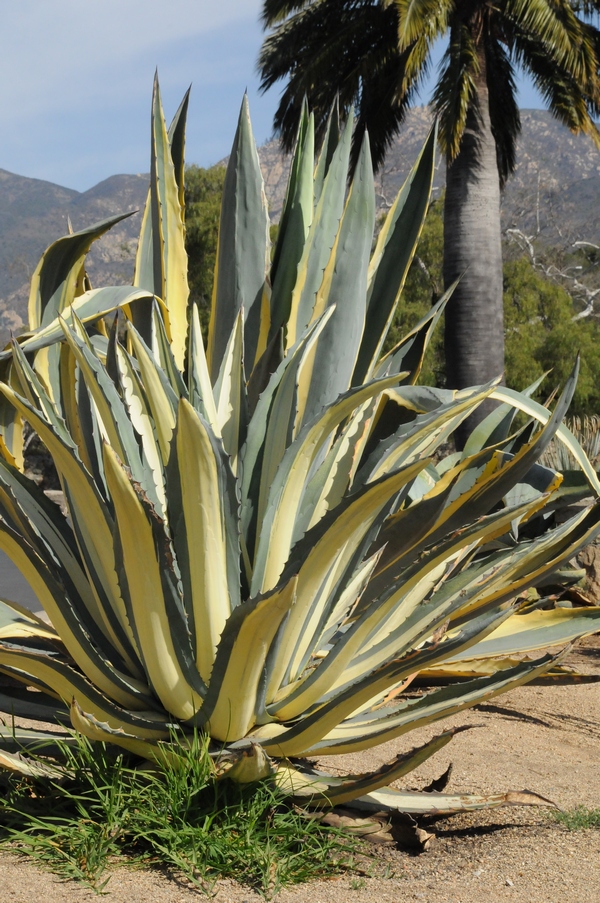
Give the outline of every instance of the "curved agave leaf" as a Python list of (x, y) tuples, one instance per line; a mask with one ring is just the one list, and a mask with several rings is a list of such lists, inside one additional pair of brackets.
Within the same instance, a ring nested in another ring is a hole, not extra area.
[[(146, 285), (154, 288), (153, 233), (152, 189), (150, 186), (145, 206), (136, 257), (133, 285)], [(169, 128), (168, 137), (175, 178), (178, 190), (180, 207), (183, 221), (184, 201), (184, 164), (185, 130), (190, 91), (188, 88)], [(150, 312), (134, 308), (133, 317), (136, 328), (152, 343)], [(157, 144), (156, 150), (164, 150), (164, 141), (155, 142), (154, 137), (155, 125), (156, 100), (160, 101), (158, 97), (153, 97), (152, 120), (153, 143)], [(158, 81), (155, 75), (155, 87), (158, 87)], [(151, 177), (157, 177), (157, 173), (153, 172)]]
[(118, 381), (122, 398), (132, 425), (140, 439), (149, 482), (148, 494), (155, 505), (158, 513), (164, 517), (166, 513), (165, 471), (158, 439), (147, 395), (131, 359), (119, 345), (116, 351), (116, 365), (118, 372)]
[(411, 384), (415, 384), (420, 373), (427, 347), (435, 329), (458, 282), (456, 282), (446, 291), (432, 308), (401, 341), (379, 361), (376, 367), (371, 369), (376, 377), (403, 370), (408, 370), (409, 378), (405, 381)]
[[(0, 457), (22, 470), (24, 466), (23, 420), (19, 414), (4, 396), (0, 394)], [(0, 354), (0, 374), (9, 382), (15, 382), (12, 365), (6, 362), (2, 363)]]
[(70, 708), (70, 717), (73, 728), (90, 739), (119, 746), (145, 759), (154, 760), (159, 749), (156, 744), (140, 738), (139, 733), (129, 733), (121, 727), (111, 727), (108, 722), (102, 722), (94, 715), (84, 711), (77, 699), (73, 697)]
[(137, 656), (136, 642), (131, 627), (117, 578), (112, 539), (113, 521), (95, 484), (78, 457), (74, 443), (57, 434), (45, 420), (23, 399), (4, 384), (0, 384), (0, 391), (29, 422), (40, 436), (51, 453), (64, 489), (77, 543), (91, 587), (98, 601), (98, 611), (103, 619), (106, 630), (123, 658), (134, 666)]
[(76, 233), (70, 234), (54, 242), (43, 255), (32, 277), (29, 301), (29, 328), (33, 330), (50, 325), (66, 308), (71, 306), (76, 296), (82, 294), (83, 261), (93, 242), (99, 238), (115, 225), (133, 214), (127, 213), (111, 217)]
[[(509, 657), (499, 658), (470, 658), (457, 663), (439, 664), (434, 668), (420, 672), (413, 682), (415, 686), (433, 687), (460, 680), (468, 680), (492, 674), (515, 667), (525, 659)], [(599, 675), (583, 673), (569, 666), (555, 665), (531, 682), (536, 685), (576, 685), (592, 683), (598, 683), (600, 679)]]
[(482, 794), (406, 791), (387, 787), (353, 799), (353, 807), (368, 811), (386, 811), (417, 815), (426, 815), (434, 817), (506, 806), (538, 806), (552, 808), (557, 808), (554, 802), (540, 795), (527, 790), (502, 793)]
[[(434, 125), (417, 160), (389, 212), (379, 235), (369, 268), (366, 317), (365, 328), (352, 380), (353, 385), (360, 384), (376, 375), (374, 370), (394, 315), (401, 293), (423, 226), (433, 182), (437, 129)], [(398, 369), (406, 369), (405, 365), (399, 363)], [(443, 304), (437, 306), (440, 313)]]
[(185, 208), (184, 185), (185, 155), (185, 133), (190, 94), (191, 88), (188, 88), (177, 110), (169, 127), (168, 136), (172, 161), (173, 161), (174, 173), (179, 192), (179, 202), (182, 213), (182, 219)]
[[(255, 723), (260, 682), (263, 678), (263, 671), (269, 648), (282, 621), (295, 602), (297, 580), (293, 577), (287, 584), (263, 597), (248, 601), (234, 610), (226, 623), (218, 648), (208, 692), (200, 716), (211, 736), (219, 741), (232, 742), (245, 737)], [(244, 692), (240, 694), (240, 687), (244, 687)]]
[(166, 739), (169, 734), (169, 719), (165, 712), (159, 713), (155, 711), (133, 711), (121, 707), (98, 691), (96, 687), (76, 669), (57, 658), (56, 654), (30, 649), (16, 649), (11, 645), (0, 642), (0, 666), (13, 675), (21, 671), (21, 680), (32, 685), (41, 680), (43, 688), (48, 687), (69, 706), (74, 697), (98, 718), (102, 718), (114, 727), (119, 728), (124, 724), (134, 730), (141, 738), (152, 739)]
[(218, 432), (222, 439), (225, 450), (231, 456), (232, 468), (236, 473), (238, 455), (245, 439), (247, 427), (247, 395), (244, 377), (244, 366), (243, 313), (240, 311), (228, 343), (214, 388)]
[[(320, 539), (307, 536), (311, 549), (298, 573), (297, 601), (284, 629), (280, 642), (277, 670), (282, 670), (285, 665), (290, 681), (294, 681), (303, 669), (307, 658), (313, 651), (330, 612), (329, 604), (332, 592), (358, 546), (378, 515), (403, 486), (412, 480), (424, 463), (420, 463), (385, 478), (350, 500), (350, 504), (344, 507), (328, 525), (328, 529)], [(295, 714), (287, 711), (280, 716), (285, 720)], [(305, 711), (308, 707), (302, 702), (299, 706), (299, 712)], [(336, 662), (336, 670), (343, 666)], [(326, 670), (322, 665), (318, 673)], [(316, 699), (321, 694), (317, 688)]]
[[(64, 746), (77, 746), (78, 739), (71, 733), (54, 731), (45, 731), (15, 726), (8, 727), (0, 723), (0, 741), (2, 745), (2, 755), (11, 754), (19, 756), (23, 750), (30, 751), (38, 754), (45, 753), (52, 756), (60, 755)], [(9, 770), (14, 770), (29, 776), (38, 776), (29, 771), (28, 766), (35, 768), (35, 763), (24, 761), (25, 769), (18, 768), (19, 761), (10, 760)], [(3, 762), (1, 767), (6, 767)]]
[[(438, 539), (441, 533), (461, 528), (465, 523), (483, 515), (501, 501), (520, 480), (527, 475), (552, 438), (560, 429), (560, 423), (570, 403), (575, 387), (578, 370), (577, 364), (552, 415), (548, 417), (544, 427), (531, 442), (524, 445), (514, 456), (505, 458), (498, 452), (490, 453), (489, 462), (473, 485), (467, 480), (467, 493), (461, 493), (459, 482), (438, 525), (437, 535), (431, 536), (431, 541)], [(470, 460), (477, 464), (480, 456), (476, 455)], [(496, 397), (497, 390), (493, 389), (489, 397)], [(480, 454), (485, 462), (485, 450)], [(558, 479), (551, 489), (560, 484)]]
[[(153, 325), (154, 335), (155, 357), (171, 388), (176, 395), (188, 398), (188, 392), (186, 383), (180, 371), (184, 365), (178, 364), (173, 351), (172, 344), (167, 332), (167, 323), (172, 330), (170, 316), (163, 316), (163, 310), (159, 304), (155, 303), (152, 308)], [(165, 307), (165, 311), (170, 309)]]
[(140, 450), (134, 430), (123, 401), (111, 379), (96, 354), (65, 325), (65, 337), (72, 350), (88, 390), (93, 400), (96, 412), (101, 424), (103, 434), (111, 446), (131, 472), (133, 479), (140, 483), (145, 492), (156, 502), (155, 483), (152, 472), (141, 455)]
[[(30, 353), (39, 351), (63, 339), (63, 330), (61, 319), (73, 329), (75, 316), (83, 323), (93, 322), (111, 313), (120, 308), (124, 308), (140, 300), (151, 305), (155, 297), (146, 290), (129, 286), (111, 286), (87, 291), (81, 295), (68, 307), (63, 310), (60, 318), (56, 318), (50, 323), (32, 334), (27, 333), (19, 337), (19, 343), (24, 351)], [(0, 355), (0, 360), (7, 359), (13, 352), (4, 350)]]
[[(309, 328), (293, 350), (285, 357), (271, 377), (266, 388), (259, 398), (249, 423), (245, 443), (241, 451), (241, 464), (239, 477), (241, 501), (241, 522), (248, 558), (248, 574), (252, 569), (250, 562), (254, 554), (256, 536), (268, 498), (271, 483), (286, 448), (291, 442), (296, 423), (298, 374), (303, 361), (331, 314), (327, 311), (323, 317)], [(268, 461), (263, 460), (266, 452)], [(267, 441), (268, 434), (272, 442)]]
[[(296, 524), (294, 541), (300, 539), (308, 529), (313, 527), (331, 510), (341, 503), (346, 493), (357, 487), (355, 483), (356, 472), (369, 437), (369, 432), (374, 420), (378, 403), (376, 399), (364, 403), (355, 410), (338, 433), (337, 437), (314, 475), (310, 478), (305, 490)], [(406, 374), (399, 374), (400, 379)]]
[(232, 491), (232, 475), (225, 454), (210, 429), (189, 403), (180, 399), (176, 433), (170, 468), (173, 475), (169, 482), (169, 507), (178, 513), (171, 515), (175, 547), (182, 575), (184, 596), (188, 601), (188, 619), (194, 638), (197, 668), (204, 681), (208, 684), (220, 638), (231, 611), (240, 604), (238, 515), (235, 496)]
[(305, 426), (285, 453), (270, 492), (270, 502), (266, 511), (256, 555), (251, 591), (253, 595), (263, 592), (275, 585), (289, 556), (294, 529), (294, 522), (301, 500), (306, 479), (311, 467), (328, 436), (354, 409), (394, 384), (399, 377), (391, 377), (375, 381), (362, 387), (351, 390), (330, 406), (313, 422)]
[(514, 655), (569, 642), (597, 631), (600, 618), (600, 607), (591, 607), (584, 609), (565, 609), (539, 610), (533, 612), (513, 615), (487, 637), (469, 650), (451, 658), (449, 664), (471, 658), (497, 657), (506, 654)]
[(120, 570), (132, 625), (142, 661), (152, 688), (166, 709), (182, 720), (190, 719), (201, 708), (200, 677), (194, 666), (189, 633), (181, 601), (171, 596), (172, 586), (166, 586), (165, 562), (157, 559), (152, 512), (147, 513), (135, 489), (113, 450), (104, 445), (104, 464), (107, 482), (114, 506), (119, 556), (122, 563)]
[(455, 622), (469, 619), (474, 610), (483, 611), (493, 608), (508, 598), (515, 597), (530, 586), (538, 585), (543, 582), (547, 575), (551, 574), (572, 557), (597, 534), (600, 521), (600, 504), (596, 503), (592, 508), (584, 510), (565, 523), (534, 540), (510, 552), (508, 567), (498, 574), (495, 588), (491, 587), (474, 602), (466, 605)]
[(27, 609), (11, 601), (0, 599), (0, 639), (5, 640), (12, 638), (37, 637), (53, 640), (58, 639), (58, 635), (51, 624), (46, 623)]
[(58, 432), (64, 432), (64, 424), (57, 413), (56, 405), (48, 395), (38, 376), (30, 365), (18, 343), (12, 339), (11, 344), (13, 355), (13, 381), (18, 381), (22, 393), (33, 406), (43, 411), (46, 418)]
[[(506, 402), (546, 425), (553, 416), (546, 408), (512, 390), (505, 387), (496, 387), (490, 397), (498, 401)], [(556, 429), (556, 438), (563, 443), (577, 461), (588, 480), (590, 486), (593, 490), (595, 495), (600, 495), (600, 481), (577, 440), (564, 424), (560, 423)]]
[(31, 586), (56, 628), (66, 648), (77, 664), (102, 691), (121, 705), (134, 709), (144, 708), (151, 704), (145, 685), (129, 676), (124, 670), (118, 655), (113, 648), (113, 656), (99, 643), (97, 647), (90, 642), (87, 626), (73, 602), (67, 596), (64, 587), (54, 577), (51, 571), (19, 535), (0, 522), (0, 547), (26, 576)]
[[(465, 648), (491, 631), (509, 612), (495, 613), (472, 619), (466, 627), (441, 644), (435, 640), (421, 650), (416, 650), (406, 656), (389, 660), (375, 668), (346, 681), (344, 685), (328, 694), (307, 712), (301, 720), (284, 729), (273, 738), (265, 739), (264, 745), (267, 752), (281, 756), (309, 756), (314, 749), (327, 747), (326, 741), (343, 722), (368, 703), (384, 698), (390, 690), (422, 667), (430, 667), (435, 660), (445, 659), (454, 650)], [(253, 738), (260, 739), (259, 728)]]
[[(114, 631), (106, 628), (105, 618), (99, 608), (98, 599), (94, 594), (78, 551), (76, 540), (72, 530), (60, 511), (33, 482), (6, 463), (0, 462), (0, 483), (4, 487), (0, 508), (3, 518), (15, 529), (20, 530), (23, 537), (44, 561), (52, 561), (52, 567), (60, 576), (60, 580), (70, 599), (80, 600), (83, 611), (90, 617), (89, 627), (95, 633), (98, 629), (111, 642), (115, 641)], [(114, 648), (120, 648), (117, 641)]]
[(323, 275), (334, 246), (343, 212), (352, 131), (353, 115), (351, 111), (342, 135), (331, 157), (327, 171), (298, 267), (296, 281), (292, 296), (290, 313), (286, 329), (286, 346), (288, 350), (294, 346), (312, 320), (315, 306), (316, 295), (323, 281)]
[(188, 375), (189, 401), (210, 425), (215, 435), (220, 439), (220, 431), (214, 397), (207, 364), (203, 339), (201, 331), (198, 306), (194, 303), (190, 313), (188, 359)]
[(163, 464), (164, 467), (168, 462), (172, 437), (175, 426), (178, 401), (177, 397), (173, 391), (164, 372), (156, 366), (156, 362), (150, 350), (136, 329), (130, 325), (128, 329), (128, 334), (135, 356), (148, 405), (151, 412)]
[(287, 762), (283, 762), (279, 767), (276, 774), (276, 782), (278, 786), (310, 808), (338, 806), (375, 791), (401, 778), (419, 766), (451, 741), (456, 734), (469, 729), (469, 726), (455, 728), (438, 735), (428, 742), (403, 754), (396, 756), (395, 760), (370, 773), (340, 777), (328, 774), (312, 769), (300, 769)]
[(333, 159), (335, 151), (340, 141), (340, 126), (339, 105), (337, 95), (331, 108), (328, 118), (325, 134), (315, 171), (314, 178), (314, 204), (316, 209), (320, 199), (326, 177)]
[[(489, 445), (494, 445), (508, 438), (512, 424), (518, 409), (507, 403), (499, 405), (478, 424), (468, 438), (462, 453), (463, 457), (467, 457), (478, 452)], [(529, 398), (534, 394), (551, 371), (547, 371), (520, 393)]]
[[(396, 434), (382, 441), (367, 460), (358, 476), (358, 480), (362, 482), (376, 479), (383, 474), (420, 456), (426, 457), (434, 452), (447, 439), (467, 416), (493, 392), (494, 382), (486, 386), (453, 392), (450, 403), (441, 404), (433, 410), (417, 415), (409, 425), (399, 428)], [(408, 407), (416, 393), (411, 391), (412, 387), (400, 387), (394, 391), (394, 401), (401, 406), (406, 402)]]
[(269, 338), (273, 337), (287, 322), (290, 314), (292, 295), (296, 279), (298, 265), (302, 256), (313, 216), (314, 125), (314, 116), (303, 108), (293, 161), (292, 160), (287, 192), (280, 221), (276, 245), (274, 251), (270, 277), (272, 286), (271, 301), (271, 321)]
[(97, 454), (92, 431), (88, 429), (91, 418), (91, 406), (88, 391), (83, 387), (75, 356), (67, 343), (63, 342), (60, 347), (59, 374), (60, 389), (59, 396), (61, 413), (70, 436), (77, 448), (79, 457), (90, 473), (97, 473)]
[(291, 443), (298, 431), (298, 394), (303, 364), (314, 348), (333, 312), (330, 308), (306, 332), (295, 348), (281, 363), (258, 402), (249, 427), (245, 445), (242, 452), (242, 469), (241, 486), (243, 509), (242, 517), (250, 553), (254, 547), (254, 533), (260, 532), (268, 502), (270, 489), (286, 449)]
[[(494, 675), (435, 690), (416, 698), (403, 700), (394, 707), (382, 710), (375, 714), (367, 713), (354, 719), (349, 718), (335, 727), (305, 750), (301, 755), (312, 756), (336, 755), (345, 752), (357, 752), (390, 740), (418, 727), (427, 725), (493, 698), (540, 675), (559, 658), (546, 656), (535, 662), (523, 663), (498, 675)], [(278, 737), (264, 744), (266, 751), (273, 755), (276, 749), (286, 749)]]

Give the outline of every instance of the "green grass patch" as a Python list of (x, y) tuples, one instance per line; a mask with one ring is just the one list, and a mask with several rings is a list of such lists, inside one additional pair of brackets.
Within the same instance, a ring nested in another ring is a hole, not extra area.
[(581, 806), (579, 806), (571, 810), (552, 813), (557, 822), (572, 831), (594, 828), (600, 828), (600, 809), (591, 809)]
[(56, 780), (48, 778), (31, 780), (13, 776), (3, 781), (0, 803), (0, 841), (9, 843), (62, 876), (76, 879), (101, 892), (108, 881), (105, 871), (110, 860), (176, 869), (208, 894), (219, 878), (233, 878), (268, 897), (283, 887), (351, 869), (357, 842), (307, 816), (288, 803), (268, 780), (247, 786), (215, 779), (207, 743), (198, 735), (187, 750), (180, 747), (162, 765), (142, 770), (131, 767), (125, 754), (114, 754), (114, 749), (81, 737), (76, 748), (64, 748), (64, 764), (69, 777)]

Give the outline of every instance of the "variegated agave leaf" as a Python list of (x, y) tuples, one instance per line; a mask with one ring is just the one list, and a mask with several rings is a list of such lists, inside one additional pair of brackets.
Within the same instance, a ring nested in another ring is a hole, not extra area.
[[(365, 137), (354, 179), (347, 187), (350, 126), (340, 135), (333, 119), (321, 156), (315, 160), (313, 121), (304, 109), (276, 246), (270, 254), (267, 205), (245, 99), (227, 169), (207, 348), (195, 306), (189, 307), (184, 243), (183, 150), (187, 97), (167, 130), (156, 82), (152, 106), (151, 186), (142, 222), (134, 285), (91, 290), (83, 277), (85, 251), (110, 222), (65, 239), (45, 254), (33, 280), (30, 333), (3, 352), (0, 418), (0, 546), (24, 572), (50, 619), (51, 626), (7, 601), (0, 604), (0, 671), (24, 683), (24, 690), (0, 697), (6, 712), (66, 722), (92, 739), (116, 744), (145, 759), (168, 756), (172, 738), (185, 744), (197, 729), (214, 742), (215, 774), (246, 782), (269, 776), (312, 808), (359, 799), (360, 805), (440, 812), (511, 803), (539, 803), (535, 795), (425, 796), (385, 789), (450, 741), (456, 730), (443, 733), (372, 774), (334, 778), (303, 765), (303, 758), (363, 750), (460, 711), (556, 668), (555, 657), (528, 658), (526, 654), (597, 630), (600, 610), (522, 611), (523, 592), (563, 566), (600, 529), (600, 503), (595, 502), (558, 526), (543, 515), (560, 495), (561, 475), (538, 461), (551, 442), (562, 441), (579, 463), (590, 494), (599, 495), (600, 482), (576, 440), (561, 424), (575, 388), (577, 366), (552, 412), (495, 382), (457, 392), (416, 385), (425, 349), (446, 297), (385, 357), (382, 351), (427, 207), (434, 163), (434, 130), (392, 209), (372, 253), (374, 202), (369, 146)], [(53, 456), (69, 516), (65, 517), (21, 471), (19, 425), (25, 419)], [(25, 750), (52, 742), (43, 734), (3, 733), (3, 766), (35, 775)], [(500, 404), (477, 429), (461, 453), (440, 457), (440, 449), (480, 403), (490, 397)], [(458, 677), (418, 697), (404, 692), (423, 674)], [(93, 324), (114, 310), (122, 310), (128, 326), (110, 334)], [(511, 433), (518, 410), (530, 419), (524, 428)]]

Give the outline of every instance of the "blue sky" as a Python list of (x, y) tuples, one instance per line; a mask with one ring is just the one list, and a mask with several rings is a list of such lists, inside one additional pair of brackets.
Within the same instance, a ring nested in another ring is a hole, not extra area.
[[(278, 101), (277, 88), (259, 97), (255, 64), (263, 35), (258, 20), (262, 0), (32, 0), (0, 0), (0, 28), (4, 39), (0, 65), (0, 121), (3, 127), (0, 142), (0, 168), (28, 176), (44, 179), (83, 191), (112, 174), (148, 171), (150, 99), (154, 69), (158, 67), (166, 115), (169, 120), (190, 82), (192, 90), (187, 139), (187, 161), (207, 166), (226, 156), (232, 141), (241, 98), (247, 87), (256, 140), (260, 143), (270, 137), (272, 117)], [(539, 106), (533, 90), (524, 89), (521, 98), (522, 106)]]

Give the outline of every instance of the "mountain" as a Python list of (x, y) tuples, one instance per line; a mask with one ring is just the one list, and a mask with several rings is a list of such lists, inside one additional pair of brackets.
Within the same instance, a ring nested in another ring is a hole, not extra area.
[[(517, 167), (504, 192), (502, 204), (503, 228), (519, 228), (528, 235), (537, 235), (545, 244), (567, 246), (580, 239), (600, 245), (600, 153), (588, 137), (573, 135), (544, 110), (522, 110), (522, 132), (519, 140)], [(0, 344), (5, 342), (11, 331), (20, 332), (27, 323), (28, 282), (44, 248), (67, 232), (69, 219), (75, 231), (117, 213), (143, 209), (148, 187), (148, 175), (115, 175), (82, 193), (40, 180), (31, 179), (0, 170)], [(120, 223), (93, 246), (87, 261), (92, 285), (130, 283), (141, 216), (139, 212)], [(390, 204), (416, 158), (432, 123), (429, 108), (414, 108), (409, 114), (399, 137), (395, 141), (376, 180), (379, 207), (384, 210)], [(258, 149), (272, 218), (277, 221), (283, 205), (290, 159), (281, 154), (277, 143), (273, 141)], [(444, 163), (438, 159), (433, 188), (436, 195), (443, 189), (445, 178)]]
[[(0, 344), (4, 344), (12, 332), (19, 333), (27, 326), (27, 304), (30, 278), (44, 250), (53, 242), (68, 232), (68, 221), (76, 231), (118, 213), (143, 209), (148, 188), (148, 175), (120, 175), (112, 176), (85, 192), (79, 192), (41, 180), (26, 178), (0, 169)], [(87, 264), (92, 285), (114, 284), (131, 282), (141, 214), (136, 214), (122, 221), (92, 247)]]

